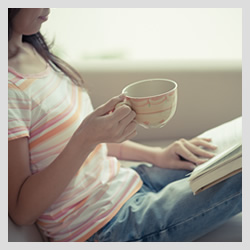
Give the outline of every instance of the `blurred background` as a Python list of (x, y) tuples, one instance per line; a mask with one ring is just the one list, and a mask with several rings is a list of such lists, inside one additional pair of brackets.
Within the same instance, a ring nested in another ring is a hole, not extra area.
[(54, 48), (55, 52), (68, 61), (91, 60), (95, 59), (110, 60), (114, 59), (127, 60), (218, 60), (241, 60), (242, 52), (242, 10), (239, 8), (52, 8), (48, 21), (43, 24), (42, 31), (49, 41), (54, 40), (55, 44)]
[(178, 85), (178, 101), (176, 114), (166, 126), (160, 129), (147, 130), (138, 126), (138, 135), (134, 140), (151, 144), (155, 142), (158, 146), (161, 139), (163, 143), (183, 137), (191, 138), (210, 128), (240, 116), (242, 111), (242, 8), (236, 8), (57, 8), (52, 8), (48, 21), (44, 23), (41, 30), (49, 42), (54, 41), (53, 51), (75, 67), (82, 75), (91, 98), (94, 107), (101, 105), (112, 97), (120, 94), (125, 86), (135, 81), (151, 78), (166, 78), (176, 81)]

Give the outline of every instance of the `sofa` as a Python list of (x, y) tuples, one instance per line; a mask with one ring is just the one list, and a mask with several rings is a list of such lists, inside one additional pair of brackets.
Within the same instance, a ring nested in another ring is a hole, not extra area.
[[(177, 82), (178, 86), (178, 103), (176, 113), (170, 122), (164, 127), (160, 129), (145, 129), (138, 126), (138, 134), (133, 140), (146, 144), (159, 146), (166, 145), (180, 138), (191, 138), (211, 128), (242, 115), (242, 77), (241, 62), (235, 61), (230, 62), (216, 61), (197, 61), (185, 62), (181, 61), (151, 62), (126, 62), (112, 61), (108, 62), (94, 61), (85, 64), (78, 62), (74, 64), (75, 68), (80, 72), (83, 77), (94, 107), (97, 107), (105, 102), (115, 95), (119, 95), (124, 87), (128, 84), (135, 81), (150, 78), (164, 78), (171, 79)], [(242, 212), (232, 218), (220, 227), (197, 240), (199, 242), (242, 242)], [(21, 227), (14, 224), (10, 218), (8, 218), (8, 242), (29, 242), (46, 241), (47, 239), (43, 237), (35, 225)]]

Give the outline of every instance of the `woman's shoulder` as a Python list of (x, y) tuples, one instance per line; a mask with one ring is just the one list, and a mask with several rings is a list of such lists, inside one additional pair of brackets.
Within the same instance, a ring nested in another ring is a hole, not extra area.
[(40, 71), (28, 73), (23, 73), (9, 65), (8, 68), (8, 80), (14, 83), (19, 80), (32, 79), (36, 79), (48, 77), (51, 72), (52, 74), (51, 67), (49, 64), (45, 64), (47, 65), (42, 69)]
[(8, 65), (12, 72), (12, 73), (20, 75), (29, 76), (27, 75), (39, 74), (44, 71), (48, 66), (48, 64), (31, 45), (27, 43), (23, 43), (23, 46), (18, 49), (17, 49), (16, 53), (8, 59)]

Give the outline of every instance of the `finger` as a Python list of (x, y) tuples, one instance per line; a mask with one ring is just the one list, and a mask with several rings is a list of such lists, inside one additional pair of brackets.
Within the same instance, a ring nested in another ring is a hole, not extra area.
[[(122, 122), (123, 120), (124, 119), (128, 117), (134, 116), (133, 113), (134, 113), (129, 106), (126, 105), (122, 105), (115, 109), (115, 111), (111, 114), (109, 114), (113, 117), (114, 121), (118, 122)], [(131, 123), (131, 120), (127, 122), (128, 123), (124, 125), (126, 126), (130, 121)]]
[(123, 134), (127, 135), (133, 133), (131, 132), (136, 131), (136, 126), (137, 126), (136, 122), (133, 121), (129, 123), (124, 129), (124, 130)]
[(136, 114), (134, 111), (130, 110), (129, 114), (125, 117), (119, 121), (120, 123), (121, 128), (125, 129), (129, 124), (133, 122), (133, 124), (137, 124), (134, 122), (133, 121), (135, 120)]
[(115, 106), (125, 98), (121, 95), (119, 96), (114, 97), (108, 101), (104, 104), (98, 107), (95, 111), (96, 115), (98, 116), (102, 116), (107, 114), (111, 111), (114, 110)]
[(116, 142), (119, 142), (120, 143), (126, 140), (130, 140), (131, 139), (135, 136), (137, 135), (136, 126), (135, 124), (134, 126), (132, 122), (119, 136), (119, 137)]
[(214, 157), (215, 154), (206, 150), (203, 149), (187, 141), (187, 142), (184, 143), (185, 147), (191, 152), (196, 155), (200, 157), (210, 158)]
[(217, 149), (217, 146), (211, 143), (212, 139), (208, 138), (196, 138), (189, 141), (191, 142), (195, 145), (197, 146), (201, 146), (208, 149), (215, 150)]
[(134, 131), (130, 133), (130, 134), (125, 137), (125, 140), (129, 140), (133, 138), (137, 135), (137, 131), (135, 129)]
[(118, 96), (122, 101), (125, 99), (125, 95), (123, 93)]
[(200, 139), (205, 140), (209, 142), (213, 141), (212, 140), (211, 138), (206, 138), (200, 137)]
[(192, 171), (197, 166), (193, 163), (188, 161), (184, 161), (178, 160), (180, 161), (176, 161), (175, 166), (176, 169), (183, 169)]
[(202, 159), (199, 158), (185, 147), (183, 144), (179, 144), (181, 145), (176, 149), (176, 154), (188, 161), (189, 161), (197, 165), (204, 163), (205, 161), (206, 160)]

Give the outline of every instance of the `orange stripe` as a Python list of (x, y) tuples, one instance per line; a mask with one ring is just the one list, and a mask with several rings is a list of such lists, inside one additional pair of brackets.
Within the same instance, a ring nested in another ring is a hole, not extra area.
[(19, 87), (22, 91), (23, 90), (30, 86), (36, 79), (29, 79), (25, 80), (21, 85), (20, 83)]
[(12, 84), (8, 84), (8, 88), (17, 89), (23, 90), (30, 86), (36, 79), (28, 79), (26, 80), (18, 86), (16, 86), (13, 82)]
[[(132, 193), (125, 199), (123, 203), (119, 204), (119, 206), (110, 214), (109, 215), (104, 221), (99, 224), (89, 232), (87, 234), (80, 238), (75, 241), (78, 242), (83, 242), (87, 240), (89, 238), (100, 229), (110, 221), (117, 213), (127, 200), (128, 200), (141, 188), (142, 182), (139, 182)], [(64, 241), (68, 241), (68, 239), (72, 237), (70, 234), (70, 236), (62, 240)], [(62, 241), (53, 240), (52, 238), (52, 241), (58, 242)], [(81, 230), (80, 228), (79, 230)]]
[[(64, 220), (68, 217), (72, 215), (71, 213), (72, 213), (85, 204), (88, 198), (87, 196), (86, 198), (85, 198), (81, 201), (80, 201), (78, 205), (74, 207), (74, 208), (69, 215), (65, 216), (64, 218), (59, 221), (60, 222), (64, 222)], [(52, 223), (50, 222), (45, 222), (38, 220), (37, 223), (38, 224), (41, 226), (44, 226), (49, 225)], [(54, 215), (54, 217), (58, 217), (56, 216), (62, 212), (63, 211), (60, 211)]]
[(99, 150), (101, 149), (102, 145), (100, 144), (99, 143), (96, 147), (91, 153), (88, 157), (84, 162), (84, 165), (88, 164)]
[(72, 117), (71, 117), (66, 121), (62, 124), (45, 134), (37, 139), (30, 143), (30, 149), (31, 149), (35, 147), (39, 144), (58, 134), (61, 131), (65, 129), (75, 122), (77, 120), (81, 107), (81, 93), (79, 90), (78, 95), (78, 97), (79, 101), (77, 110), (76, 111)]
[[(64, 222), (64, 220), (70, 216), (71, 216), (74, 211), (78, 210), (78, 208), (82, 207), (86, 202), (88, 198), (87, 196), (86, 198), (85, 198), (76, 206), (74, 208), (71, 212), (71, 213), (66, 216), (62, 219), (61, 218), (60, 222)], [(62, 212), (59, 212), (56, 214), (60, 214)]]
[(30, 110), (29, 107), (30, 107), (29, 104), (21, 104), (17, 105), (16, 103), (8, 103), (8, 109), (18, 109), (16, 108), (26, 110), (30, 111), (28, 110)]
[(144, 113), (137, 112), (137, 115), (144, 115), (155, 114), (167, 111), (168, 110), (170, 110), (174, 107), (172, 106), (166, 109), (152, 112)]
[(153, 99), (152, 97), (150, 100), (150, 104), (153, 105), (158, 105), (165, 102), (167, 100), (167, 96), (164, 97), (164, 98), (160, 100), (159, 98), (154, 100)]
[(80, 173), (82, 168), (88, 164), (93, 158), (96, 154), (101, 148), (101, 144), (98, 144), (95, 149), (91, 152), (87, 158), (83, 163), (79, 170), (77, 171), (76, 176), (80, 174), (78, 173)]
[(8, 141), (13, 141), (11, 140), (18, 139), (24, 137), (29, 137), (29, 134), (28, 133), (24, 133), (24, 134), (17, 135), (12, 137), (8, 137)]
[(122, 203), (114, 210), (112, 214), (111, 214), (101, 223), (96, 227), (93, 229), (88, 233), (82, 237), (75, 241), (78, 242), (84, 242), (105, 225), (114, 217), (124, 204), (126, 202), (141, 188), (142, 182), (139, 182), (132, 193), (125, 199), (123, 203)]
[[(60, 77), (57, 81), (57, 83), (53, 83), (53, 85), (48, 92), (46, 89), (46, 96), (44, 95), (41, 96), (44, 98), (40, 98), (39, 100), (40, 101), (35, 103), (37, 104), (32, 107), (32, 110), (42, 103), (42, 101), (43, 101), (55, 91), (58, 87), (59, 86), (60, 86), (61, 81)], [(39, 93), (41, 92), (39, 89)], [(35, 97), (37, 94), (36, 92)]]
[(10, 84), (9, 82), (8, 87), (10, 89), (16, 89), (21, 90), (14, 84)]
[[(72, 102), (73, 104), (74, 94), (74, 89), (72, 89), (71, 99), (72, 101), (71, 100), (71, 105), (68, 105), (70, 106), (65, 109), (67, 110), (65, 110), (61, 113), (56, 116), (53, 117), (52, 120), (55, 120), (59, 117), (63, 115), (64, 113), (68, 113), (68, 112), (71, 108)], [(31, 129), (31, 133), (35, 133), (37, 130), (41, 129), (42, 125), (43, 126), (45, 125), (43, 124), (38, 127), (32, 130)], [(52, 121), (50, 120), (46, 121), (48, 122)]]

